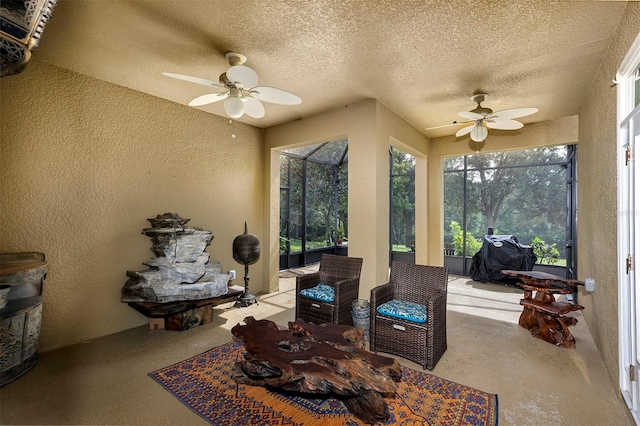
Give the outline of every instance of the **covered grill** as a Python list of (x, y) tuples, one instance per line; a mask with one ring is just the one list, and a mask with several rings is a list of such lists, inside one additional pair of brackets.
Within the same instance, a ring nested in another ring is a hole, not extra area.
[(483, 282), (492, 282), (506, 284), (515, 284), (513, 277), (509, 277), (501, 273), (501, 270), (514, 270), (531, 271), (537, 260), (532, 248), (527, 245), (520, 244), (515, 236), (511, 235), (485, 235), (482, 248), (473, 256), (470, 271), (470, 275), (473, 280)]

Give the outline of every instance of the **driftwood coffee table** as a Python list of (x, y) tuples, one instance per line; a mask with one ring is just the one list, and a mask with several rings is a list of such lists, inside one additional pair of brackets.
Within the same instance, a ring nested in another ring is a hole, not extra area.
[(287, 392), (302, 393), (311, 396), (333, 396), (341, 400), (353, 414), (364, 422), (373, 423), (388, 420), (389, 412), (384, 397), (392, 397), (396, 391), (396, 382), (400, 382), (402, 371), (397, 360), (365, 351), (363, 330), (349, 326), (329, 324), (317, 325), (299, 319), (289, 323), (289, 330), (281, 330), (274, 322), (246, 317), (244, 325), (237, 324), (232, 330), (233, 335), (243, 340), (247, 353), (244, 359), (236, 363), (232, 375), (237, 383), (266, 387)]

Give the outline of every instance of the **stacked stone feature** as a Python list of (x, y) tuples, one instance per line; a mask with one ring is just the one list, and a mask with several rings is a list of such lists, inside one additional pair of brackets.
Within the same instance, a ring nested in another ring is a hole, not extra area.
[(210, 255), (205, 250), (213, 238), (212, 232), (184, 225), (191, 219), (181, 218), (178, 214), (166, 213), (150, 220), (152, 228), (143, 229), (142, 233), (151, 238), (154, 257), (143, 263), (151, 269), (143, 271), (127, 271), (128, 280), (122, 289), (122, 302), (150, 302), (161, 303), (212, 298), (226, 294), (228, 289), (229, 274), (223, 273), (220, 263), (216, 261), (209, 262)]

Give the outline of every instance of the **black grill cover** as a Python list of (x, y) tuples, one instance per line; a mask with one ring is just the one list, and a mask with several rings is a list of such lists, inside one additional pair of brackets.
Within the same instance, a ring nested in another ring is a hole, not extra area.
[(515, 236), (509, 235), (485, 235), (482, 248), (473, 256), (470, 271), (471, 278), (476, 281), (485, 282), (489, 281), (492, 282), (506, 284), (514, 284), (518, 280), (505, 275), (499, 271), (506, 269), (515, 270), (531, 271), (537, 259), (531, 247), (526, 245), (520, 244)]

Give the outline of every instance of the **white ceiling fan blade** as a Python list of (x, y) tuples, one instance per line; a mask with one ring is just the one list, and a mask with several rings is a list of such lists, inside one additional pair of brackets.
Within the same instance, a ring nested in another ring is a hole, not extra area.
[(257, 99), (250, 97), (244, 97), (243, 99), (245, 110), (245, 114), (246, 114), (254, 118), (261, 118), (265, 116), (265, 111), (264, 107), (261, 102)]
[(508, 120), (516, 118), (522, 117), (536, 113), (539, 110), (536, 108), (516, 108), (514, 109), (509, 109), (496, 112), (487, 117), (495, 120)]
[(468, 134), (474, 129), (475, 125), (471, 125), (461, 129), (457, 132), (455, 136), (458, 137), (464, 136)]
[(492, 129), (503, 130), (516, 130), (522, 128), (524, 124), (515, 120), (503, 120), (495, 121), (493, 119), (485, 121), (487, 127)]
[(264, 86), (256, 87), (250, 90), (250, 94), (261, 101), (277, 104), (288, 105), (298, 105), (303, 101), (297, 96), (284, 90), (272, 87)]
[(480, 123), (476, 123), (473, 127), (471, 133), (470, 131), (470, 136), (473, 141), (477, 142), (481, 142), (485, 140), (488, 134), (488, 130)]
[(220, 84), (210, 80), (186, 75), (172, 73), (164, 72), (162, 74), (166, 76), (182, 80), (199, 84), (211, 87), (226, 89), (226, 87)]
[(228, 95), (228, 93), (215, 93), (211, 94), (206, 94), (195, 98), (187, 104), (193, 107), (201, 106), (216, 102), (225, 99)]
[(485, 118), (485, 116), (481, 114), (469, 111), (467, 112), (459, 112), (458, 116), (472, 120), (479, 120)]
[(242, 65), (237, 65), (230, 67), (226, 74), (227, 78), (233, 83), (242, 85), (243, 88), (248, 89), (253, 87), (257, 85), (258, 81), (258, 77), (256, 72), (252, 69), (246, 66)]
[(423, 130), (430, 131), (428, 130), (433, 130), (450, 127), (453, 126), (460, 126), (465, 124), (470, 123), (469, 121), (459, 122), (454, 121), (453, 123), (437, 126), (426, 128)]

